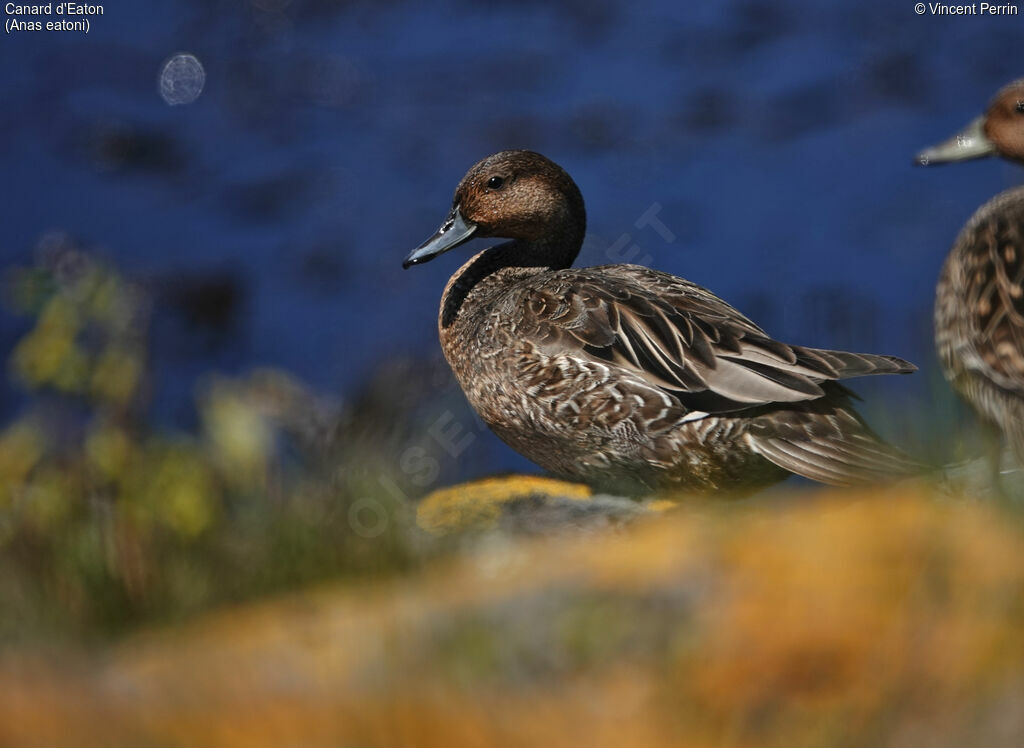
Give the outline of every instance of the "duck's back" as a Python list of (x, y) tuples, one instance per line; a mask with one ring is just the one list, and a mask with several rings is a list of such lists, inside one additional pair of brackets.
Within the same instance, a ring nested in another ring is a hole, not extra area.
[(822, 396), (821, 382), (876, 373), (910, 372), (914, 367), (895, 357), (814, 349), (778, 342), (732, 306), (701, 286), (670, 274), (635, 265), (610, 265), (548, 272), (507, 284), (499, 306), (507, 328), (520, 339), (526, 339), (546, 355), (567, 355), (597, 363), (610, 364), (633, 373), (678, 397), (689, 409), (710, 412), (732, 412), (770, 404), (811, 400)]

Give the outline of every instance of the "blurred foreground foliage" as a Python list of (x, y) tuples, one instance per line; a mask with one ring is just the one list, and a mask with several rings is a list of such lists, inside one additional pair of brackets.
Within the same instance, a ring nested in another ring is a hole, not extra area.
[(147, 413), (154, 374), (147, 364), (152, 296), (64, 238), (46, 250), (34, 267), (15, 269), (6, 277), (7, 302), (34, 323), (9, 356), (10, 374), (27, 395), (19, 413), (0, 430), (0, 645), (27, 640), (98, 639), (144, 622), (175, 620), (207, 606), (330, 577), (375, 575), (408, 568), (425, 551), (413, 532), (406, 492), (423, 490), (409, 484), (395, 464), (401, 447), (417, 430), (394, 414), (407, 405), (393, 388), (395, 378), (407, 379), (401, 363), (382, 373), (353, 405), (344, 407), (318, 397), (286, 374), (262, 369), (238, 378), (211, 376), (199, 387), (197, 428), (187, 433), (153, 425)]
[(1024, 737), (1024, 531), (991, 503), (942, 500), (925, 484), (881, 491), (804, 494), (799, 501), (685, 504), (613, 532), (574, 533), (541, 538), (498, 533), (474, 549), (383, 585), (325, 587), (215, 614), (171, 631), (149, 633), (85, 658), (0, 657), (0, 743), (13, 745), (324, 746), (680, 746), (976, 746), (1017, 748)]

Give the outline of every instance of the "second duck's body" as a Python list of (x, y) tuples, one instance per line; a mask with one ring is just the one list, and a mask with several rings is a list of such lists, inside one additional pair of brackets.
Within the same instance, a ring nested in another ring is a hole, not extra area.
[[(936, 346), (947, 378), (984, 421), (1005, 434), (1019, 464), (1024, 465), (1024, 187), (1002, 192), (979, 209), (960, 232), (944, 264), (937, 289), (935, 310)], [(998, 93), (985, 114), (952, 139), (919, 154), (917, 162), (927, 165), (997, 154), (1024, 163), (1024, 80), (1009, 85)]]
[(1003, 193), (984, 205), (965, 226), (945, 262), (937, 288), (935, 313), (936, 345), (945, 373), (953, 386), (974, 408), (985, 422), (995, 425), (1005, 435), (1019, 464), (1024, 465), (1024, 187)]
[(508, 150), (477, 163), (460, 183), (450, 217), (434, 237), (407, 257), (406, 266), (422, 262), (474, 236), (506, 236), (514, 240), (478, 253), (451, 278), (442, 297), (439, 330), (443, 351), (473, 408), (505, 442), (538, 464), (559, 475), (620, 493), (644, 493), (660, 489), (746, 491), (774, 483), (792, 472), (824, 482), (845, 485), (905, 475), (912, 463), (877, 439), (850, 407), (850, 395), (836, 380), (849, 376), (913, 371), (913, 365), (892, 357), (819, 350), (781, 344), (708, 290), (674, 276), (630, 264), (570, 269), (582, 241), (585, 221), (580, 191), (564, 171), (538, 153)]

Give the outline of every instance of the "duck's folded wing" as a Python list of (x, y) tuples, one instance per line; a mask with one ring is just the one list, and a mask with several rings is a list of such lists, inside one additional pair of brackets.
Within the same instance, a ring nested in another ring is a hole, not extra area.
[(971, 248), (965, 255), (963, 269), (967, 292), (964, 298), (949, 298), (944, 303), (964, 304), (973, 333), (970, 340), (964, 341), (963, 363), (987, 377), (1008, 391), (1024, 395), (1024, 189), (1016, 189), (996, 198), (984, 207), (968, 226), (958, 242), (965, 243)]
[(673, 276), (639, 267), (622, 265), (552, 273), (543, 285), (531, 284), (519, 306), (522, 311), (521, 325), (545, 350), (613, 364), (635, 372), (654, 385), (672, 393), (689, 409), (707, 412), (729, 412), (772, 403), (805, 401), (823, 396), (822, 382), (853, 376), (914, 371), (914, 365), (894, 357), (820, 350), (788, 345), (774, 340), (747, 318), (703, 288)]

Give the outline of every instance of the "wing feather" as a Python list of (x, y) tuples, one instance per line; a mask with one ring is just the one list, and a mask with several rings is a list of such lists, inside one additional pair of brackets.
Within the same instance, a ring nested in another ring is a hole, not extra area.
[(912, 372), (916, 367), (895, 357), (822, 350), (789, 345), (773, 339), (743, 315), (705, 289), (677, 277), (637, 266), (616, 265), (548, 273), (539, 286), (536, 277), (523, 286), (522, 326), (554, 353), (575, 355), (585, 359), (623, 367), (695, 408), (709, 412), (726, 412), (764, 405), (812, 400), (823, 396), (822, 382), (867, 374)]

